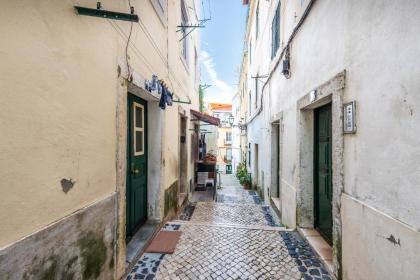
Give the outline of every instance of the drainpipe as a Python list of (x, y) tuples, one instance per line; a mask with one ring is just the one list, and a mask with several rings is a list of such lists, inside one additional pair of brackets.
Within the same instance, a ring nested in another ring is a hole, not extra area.
[(262, 88), (263, 93), (264, 89), (268, 83), (272, 76), (274, 71), (276, 70), (282, 60), (282, 58), (285, 54), (286, 52), (289, 48), (292, 41), (297, 34), (311, 10), (316, 1), (317, 0), (311, 0), (308, 4), (302, 16), (297, 24), (294, 29), (287, 42), (274, 66), (273, 70), (270, 72), (268, 77)]
[(308, 4), (302, 16), (297, 24), (293, 30), (293, 31), (288, 40), (285, 46), (282, 50), (272, 70), (269, 74), (263, 86), (261, 91), (260, 104), (261, 104), (257, 110), (253, 115), (246, 123), (247, 124), (251, 123), (262, 111), (263, 109), (263, 102), (264, 90), (266, 86), (270, 80), (273, 74), (279, 65), (282, 60), (282, 59), (286, 52), (289, 48), (292, 41), (297, 34), (311, 10), (316, 1), (317, 0), (311, 0)]

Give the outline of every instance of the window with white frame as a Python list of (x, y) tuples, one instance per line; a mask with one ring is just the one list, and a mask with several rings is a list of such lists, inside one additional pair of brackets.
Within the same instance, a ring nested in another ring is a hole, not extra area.
[(273, 59), (275, 57), (280, 46), (280, 1), (277, 6), (275, 14), (272, 21), (272, 47), (271, 58)]
[(166, 25), (167, 21), (167, 0), (150, 0), (155, 11), (158, 15), (162, 23)]
[[(188, 31), (187, 28), (183, 27), (182, 30), (182, 36), (183, 38), (181, 42), (182, 46), (181, 47), (181, 51), (182, 57), (186, 60), (184, 61), (188, 61), (188, 37), (189, 36), (185, 37)], [(186, 5), (184, 0), (182, 0), (181, 3), (181, 25), (184, 26), (188, 25), (188, 17)]]
[(194, 80), (196, 85), (198, 85), (199, 81), (199, 69), (198, 56), (196, 47), (194, 47), (194, 61), (195, 65), (193, 66), (195, 66), (194, 71), (195, 78)]
[(232, 150), (231, 148), (227, 148), (226, 151), (226, 159), (227, 161), (231, 161), (232, 159)]
[(134, 155), (136, 156), (143, 155), (144, 153), (145, 136), (144, 133), (144, 106), (138, 103), (133, 103), (134, 119)]
[(232, 140), (232, 133), (228, 131), (226, 132), (225, 141), (227, 142), (231, 142)]
[(255, 28), (255, 32), (256, 40), (257, 40), (259, 33), (259, 2), (258, 2), (256, 10), (256, 15)]
[[(258, 102), (258, 90), (259, 92), (258, 78), (253, 79), (255, 80), (255, 93), (254, 108), (257, 108)], [(259, 75), (260, 74), (257, 74), (257, 78)]]

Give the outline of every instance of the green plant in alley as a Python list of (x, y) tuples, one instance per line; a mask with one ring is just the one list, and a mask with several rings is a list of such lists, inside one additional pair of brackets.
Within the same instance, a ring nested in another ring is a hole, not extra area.
[(241, 185), (245, 187), (246, 188), (250, 188), (252, 184), (251, 176), (248, 172), (247, 170), (246, 163), (244, 162), (238, 164), (236, 172), (236, 176), (238, 179)]

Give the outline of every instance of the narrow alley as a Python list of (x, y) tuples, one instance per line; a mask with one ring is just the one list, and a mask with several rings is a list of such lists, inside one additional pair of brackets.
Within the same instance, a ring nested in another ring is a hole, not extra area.
[(99, 0), (35, 1), (0, 1), (0, 236), (0, 280), (177, 280), (195, 279), (420, 280), (420, 1), (370, 0)]
[(271, 207), (263, 204), (255, 191), (244, 190), (233, 175), (221, 175), (222, 188), (218, 190), (217, 202), (209, 201), (192, 202), (184, 211), (177, 220), (166, 223), (162, 231), (182, 231), (181, 236), (173, 254), (144, 253), (126, 279), (264, 279), (331, 279), (326, 269), (319, 258), (297, 232), (288, 230), (282, 226)]

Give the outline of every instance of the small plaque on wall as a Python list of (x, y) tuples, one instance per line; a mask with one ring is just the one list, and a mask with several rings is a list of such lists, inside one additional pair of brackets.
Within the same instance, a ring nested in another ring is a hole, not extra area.
[(343, 125), (344, 133), (356, 133), (356, 101), (352, 101), (343, 105), (344, 112), (344, 116), (343, 120), (344, 124)]

